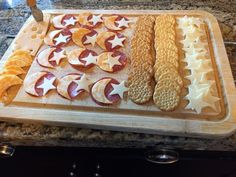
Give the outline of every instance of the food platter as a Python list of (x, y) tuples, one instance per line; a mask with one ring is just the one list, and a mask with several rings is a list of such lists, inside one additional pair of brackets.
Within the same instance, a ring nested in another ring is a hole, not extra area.
[[(131, 53), (132, 49), (132, 41), (135, 31), (137, 20), (144, 15), (150, 15), (155, 18), (161, 15), (166, 14), (172, 15), (175, 19), (184, 18), (185, 16), (198, 18), (204, 21), (205, 39), (207, 46), (207, 50), (213, 71), (209, 76), (207, 81), (212, 80), (215, 84), (213, 94), (217, 101), (215, 101), (215, 109), (208, 107), (201, 109), (200, 112), (190, 109), (185, 109), (189, 101), (183, 98), (189, 93), (189, 85), (184, 82), (187, 86), (181, 90), (180, 98), (180, 102), (174, 110), (168, 111), (164, 111), (158, 108), (151, 100), (143, 104), (138, 104), (131, 100), (128, 94), (124, 94), (124, 97), (116, 104), (101, 105), (97, 103), (99, 96), (96, 100), (96, 92), (91, 92), (92, 88), (89, 88), (87, 93), (84, 93), (78, 98), (71, 100), (60, 95), (56, 90), (52, 90), (47, 94), (42, 97), (34, 96), (26, 92), (25, 85), (14, 87), (16, 91), (13, 101), (7, 105), (2, 105), (0, 109), (0, 117), (5, 120), (42, 122), (46, 124), (64, 125), (124, 131), (167, 134), (186, 136), (221, 137), (228, 135), (234, 131), (236, 127), (235, 121), (236, 116), (233, 110), (236, 106), (236, 92), (231, 71), (225, 50), (220, 30), (216, 19), (209, 13), (202, 11), (130, 11), (120, 10), (116, 11), (98, 10), (88, 10), (93, 14), (97, 15), (102, 14), (104, 18), (117, 14), (123, 16), (131, 21), (128, 28), (118, 32), (126, 37), (124, 46), (117, 50), (122, 53), (127, 57), (127, 62), (124, 67), (115, 72), (105, 72), (103, 65), (96, 65), (86, 71), (78, 69), (63, 59), (59, 67), (54, 68), (42, 67), (37, 60), (39, 53), (48, 48), (45, 42), (35, 42), (38, 49), (31, 50), (31, 55), (35, 58), (27, 71), (24, 82), (35, 73), (42, 72), (49, 72), (54, 74), (57, 80), (69, 74), (85, 74), (92, 81), (94, 90), (98, 90), (94, 85), (104, 78), (111, 78), (116, 80), (120, 83), (127, 81), (133, 66)], [(6, 52), (1, 61), (3, 65), (16, 49), (15, 43), (21, 41), (19, 36), (25, 35), (24, 30), (30, 28), (28, 26), (33, 19), (30, 17), (19, 33), (15, 40)], [(43, 12), (47, 17), (51, 19), (62, 14), (74, 14), (75, 16), (87, 12), (87, 10), (48, 10)], [(180, 43), (184, 38), (180, 29), (176, 27), (176, 45), (178, 49), (180, 63), (185, 58), (183, 47)], [(90, 45), (85, 48), (93, 51), (100, 56), (105, 51), (99, 46)], [(76, 48), (75, 41), (70, 41), (72, 43), (62, 48), (66, 50), (67, 55)], [(106, 30), (107, 26), (102, 24), (100, 28), (95, 28), (98, 34)], [(52, 24), (49, 24), (49, 29), (42, 38), (43, 38), (55, 29)], [(180, 69), (180, 76), (185, 79), (186, 70)], [(186, 66), (180, 64), (180, 68), (185, 68)], [(156, 39), (154, 35), (152, 39)], [(45, 64), (44, 60), (41, 64)], [(114, 82), (113, 85), (118, 83)]]

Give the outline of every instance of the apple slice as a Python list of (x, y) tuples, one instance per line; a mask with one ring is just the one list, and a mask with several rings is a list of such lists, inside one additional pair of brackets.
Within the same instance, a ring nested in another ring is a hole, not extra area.
[(97, 59), (97, 65), (103, 70), (107, 72), (112, 72), (110, 73), (116, 72), (123, 69), (125, 66), (127, 62), (127, 58), (125, 54), (119, 51), (115, 51), (111, 52), (104, 52), (99, 55)]

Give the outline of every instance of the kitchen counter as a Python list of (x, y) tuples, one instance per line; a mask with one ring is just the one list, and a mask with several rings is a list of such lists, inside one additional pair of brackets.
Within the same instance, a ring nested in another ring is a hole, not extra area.
[[(24, 124), (18, 123), (0, 122), (0, 142), (6, 142), (15, 145), (55, 146), (107, 147), (128, 147), (132, 148), (155, 147), (167, 147), (180, 149), (197, 150), (209, 150), (236, 151), (236, 133), (227, 138), (220, 139), (190, 138), (154, 135), (134, 133), (127, 133), (76, 128), (48, 126), (39, 123), (35, 124)], [(77, 9), (156, 9), (160, 10), (169, 9), (183, 10), (192, 9), (206, 10), (216, 16), (220, 24), (223, 35), (224, 41), (231, 41), (236, 40), (236, 8), (236, 0), (228, 1), (219, 0), (215, 1), (206, 1), (182, 0), (178, 1), (162, 0), (157, 2), (149, 0), (138, 0), (133, 2), (124, 0), (117, 1), (97, 0), (87, 1), (89, 0), (71, 1), (61, 0), (59, 1), (55, 0), (51, 1), (45, 0), (41, 0), (38, 5), (41, 9), (58, 9), (62, 8)], [(19, 30), (30, 14), (29, 9), (23, 5), (24, 1), (6, 1), (4, 0), (0, 2), (0, 59), (11, 42), (13, 36), (18, 33)], [(227, 45), (227, 50), (235, 78), (236, 78), (236, 46)]]

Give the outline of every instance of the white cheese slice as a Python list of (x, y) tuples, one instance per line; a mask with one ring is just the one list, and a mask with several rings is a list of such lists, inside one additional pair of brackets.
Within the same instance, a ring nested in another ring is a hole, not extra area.
[(35, 73), (27, 77), (26, 78), (24, 81), (24, 90), (28, 93), (32, 95), (38, 96), (37, 92), (35, 90), (35, 85), (38, 80), (46, 74), (48, 73), (46, 72), (39, 72)]
[(48, 59), (49, 59), (50, 54), (56, 49), (54, 48), (47, 48), (45, 49), (38, 54), (37, 59), (38, 63), (43, 66), (53, 68), (53, 65), (50, 64)]

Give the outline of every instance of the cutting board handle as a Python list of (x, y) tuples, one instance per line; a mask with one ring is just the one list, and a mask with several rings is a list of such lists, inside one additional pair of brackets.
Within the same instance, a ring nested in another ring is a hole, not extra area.
[(34, 7), (36, 4), (36, 0), (26, 0), (28, 6), (30, 7)]

